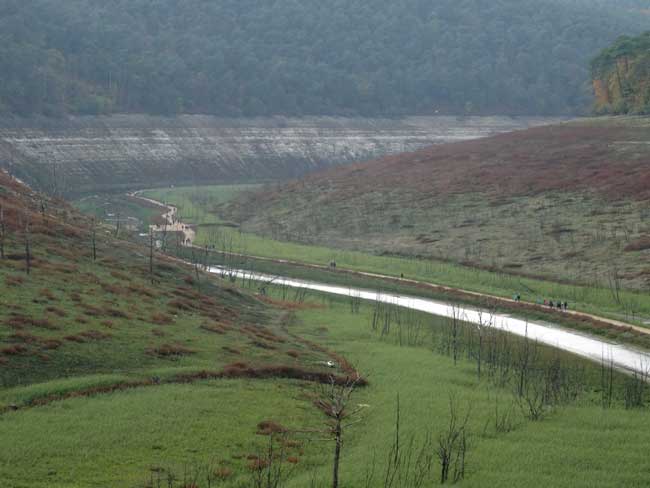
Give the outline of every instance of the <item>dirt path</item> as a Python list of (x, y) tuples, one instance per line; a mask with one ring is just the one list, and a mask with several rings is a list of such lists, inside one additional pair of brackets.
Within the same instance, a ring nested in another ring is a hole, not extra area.
[(165, 224), (159, 225), (150, 225), (150, 229), (154, 232), (160, 233), (171, 232), (181, 233), (183, 236), (183, 245), (193, 245), (196, 237), (196, 231), (189, 225), (182, 222), (178, 217), (178, 210), (175, 206), (168, 205), (158, 201), (141, 196), (138, 192), (129, 193), (129, 196), (145, 202), (159, 206), (167, 209), (167, 212), (160, 216), (167, 222)]
[[(456, 293), (471, 297), (488, 299), (512, 306), (525, 306), (546, 312), (552, 312), (550, 308), (533, 302), (519, 301), (494, 295), (417, 280), (369, 272), (360, 271), (344, 268), (333, 268), (329, 266), (313, 264), (289, 260), (236, 253), (227, 253), (234, 256), (279, 264), (284, 264), (319, 270), (335, 271), (353, 275), (381, 279), (397, 283), (413, 285), (434, 290)], [(621, 321), (583, 312), (569, 310), (560, 312), (578, 319), (583, 319), (604, 324), (625, 331), (633, 331), (639, 334), (650, 335), (650, 328), (646, 328)], [(174, 210), (173, 216), (176, 217), (176, 208), (169, 206), (157, 201), (138, 196), (135, 192), (132, 196)], [(195, 232), (191, 232), (190, 245), (194, 242)], [(176, 225), (183, 225), (178, 219)]]

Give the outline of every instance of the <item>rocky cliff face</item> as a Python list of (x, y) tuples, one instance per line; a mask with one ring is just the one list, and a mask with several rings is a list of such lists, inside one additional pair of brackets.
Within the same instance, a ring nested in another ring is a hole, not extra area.
[(453, 117), (416, 117), (400, 119), (289, 118), (227, 119), (205, 116), (186, 116), (171, 118), (126, 115), (106, 117), (81, 117), (62, 120), (46, 119), (0, 119), (0, 166), (38, 188), (68, 195), (169, 185), (196, 184), (247, 181), (270, 181), (295, 177), (331, 165), (369, 159), (388, 154), (412, 151), (434, 144), (448, 141), (470, 139), (547, 123), (551, 119), (535, 118), (484, 117), (457, 118)]
[(622, 37), (612, 46), (601, 53), (597, 58), (592, 61), (593, 83), (595, 99), (595, 109), (597, 113), (608, 114), (645, 114), (650, 113), (650, 32), (636, 38)]

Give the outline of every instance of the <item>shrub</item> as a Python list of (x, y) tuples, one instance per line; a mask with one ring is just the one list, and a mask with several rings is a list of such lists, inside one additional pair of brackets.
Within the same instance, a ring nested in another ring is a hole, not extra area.
[(151, 315), (151, 322), (158, 325), (168, 325), (173, 323), (174, 321), (173, 317), (164, 313), (156, 312)]
[(26, 332), (19, 331), (9, 337), (9, 340), (13, 342), (17, 342), (21, 343), (32, 344), (40, 342), (40, 338)]
[(177, 344), (164, 344), (154, 348), (150, 348), (147, 353), (165, 358), (174, 357), (178, 357), (186, 355), (194, 354), (195, 351), (184, 346)]
[(624, 249), (625, 252), (637, 252), (646, 250), (650, 249), (650, 236), (644, 236), (629, 243)]
[(60, 317), (65, 317), (67, 316), (67, 312), (59, 308), (51, 306), (50, 306), (46, 308), (46, 312), (51, 313)]
[(22, 355), (26, 354), (29, 350), (26, 346), (19, 344), (18, 344), (4, 348), (0, 350), (0, 354), (2, 354), (6, 356), (11, 356)]
[(62, 346), (62, 341), (61, 341), (57, 339), (47, 339), (42, 342), (42, 345), (45, 350), (55, 350)]
[(236, 355), (241, 355), (242, 353), (241, 351), (235, 348), (227, 346), (224, 346), (223, 348), (222, 346), (222, 350), (228, 353)]
[(128, 319), (131, 317), (126, 313), (118, 309), (110, 307), (108, 307), (104, 309), (105, 314), (111, 317), (117, 318)]
[(23, 277), (19, 276), (14, 276), (10, 275), (5, 278), (5, 282), (8, 287), (16, 287), (20, 286), (24, 284), (25, 280)]
[(227, 329), (223, 326), (219, 324), (211, 325), (205, 324), (200, 326), (200, 330), (201, 329), (205, 331), (223, 335), (227, 333)]
[(287, 432), (287, 429), (281, 425), (275, 422), (267, 420), (268, 421), (263, 421), (259, 423), (257, 427), (258, 427), (257, 434), (266, 436), (274, 434), (283, 433)]

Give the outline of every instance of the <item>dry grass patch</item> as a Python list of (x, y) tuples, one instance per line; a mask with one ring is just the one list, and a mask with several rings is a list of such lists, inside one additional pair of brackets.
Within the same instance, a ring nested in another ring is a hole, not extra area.
[(171, 358), (184, 356), (194, 354), (197, 352), (180, 344), (164, 344), (157, 347), (151, 348), (147, 350), (148, 354), (154, 355), (163, 358)]

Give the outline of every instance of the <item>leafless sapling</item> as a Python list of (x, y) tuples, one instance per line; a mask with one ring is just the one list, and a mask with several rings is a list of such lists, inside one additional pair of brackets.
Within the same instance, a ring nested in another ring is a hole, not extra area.
[(4, 207), (0, 204), (0, 259), (5, 259), (5, 247), (6, 227), (4, 211)]
[(319, 397), (316, 401), (316, 405), (324, 412), (328, 419), (326, 423), (326, 435), (334, 441), (335, 445), (333, 463), (333, 469), (332, 488), (339, 488), (339, 470), (342, 452), (343, 436), (346, 429), (363, 420), (359, 415), (365, 406), (360, 405), (352, 405), (351, 400), (362, 379), (359, 375), (355, 374), (344, 381), (337, 381), (335, 377), (330, 377), (330, 382), (322, 387)]
[(97, 258), (96, 236), (96, 220), (93, 216), (91, 224), (91, 248), (92, 258), (93, 262), (95, 262)]
[(25, 221), (24, 232), (25, 256), (25, 266), (26, 264), (25, 270), (28, 275), (31, 273), (31, 263), (32, 259), (31, 252), (31, 236), (30, 223), (28, 218), (26, 217)]
[(454, 396), (450, 395), (449, 403), (450, 409), (450, 413), (449, 422), (445, 430), (439, 434), (438, 441), (438, 450), (437, 452), (440, 463), (441, 470), (440, 477), (441, 484), (446, 483), (451, 478), (452, 482), (455, 483), (463, 479), (465, 474), (466, 454), (468, 446), (468, 425), (472, 408), (468, 409), (463, 417), (459, 412), (459, 408), (456, 400)]

